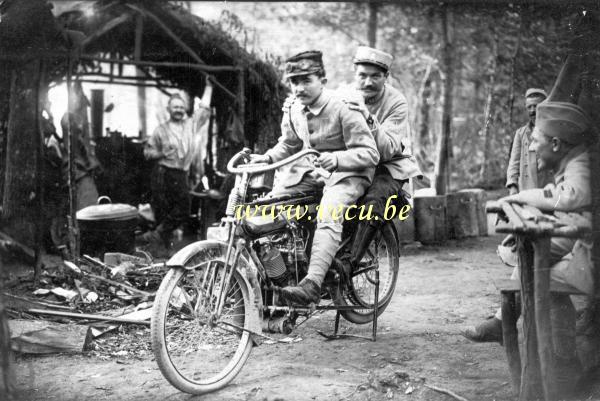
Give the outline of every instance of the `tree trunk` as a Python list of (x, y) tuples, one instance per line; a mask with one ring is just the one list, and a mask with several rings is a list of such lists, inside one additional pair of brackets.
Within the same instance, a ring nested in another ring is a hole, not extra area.
[(492, 139), (491, 128), (494, 112), (494, 90), (497, 72), (498, 44), (498, 34), (492, 25), (493, 42), (492, 40), (492, 56), (490, 70), (489, 86), (487, 95), (484, 119), (483, 135), (484, 141), (484, 154), (480, 172), (480, 181), (485, 183), (489, 182), (489, 169)]
[(449, 144), (451, 132), (453, 106), (452, 101), (454, 73), (453, 40), (453, 10), (444, 5), (442, 12), (442, 17), (443, 55), (444, 75), (443, 79), (444, 83), (443, 96), (444, 102), (443, 106), (442, 127), (440, 138), (438, 142), (438, 153), (435, 170), (435, 187), (438, 195), (446, 194), (449, 183)]
[(379, 5), (374, 3), (369, 3), (368, 6), (369, 11), (368, 18), (368, 27), (367, 36), (368, 42), (370, 47), (376, 47), (377, 39), (378, 12)]
[(517, 34), (517, 42), (514, 50), (511, 56), (510, 67), (510, 76), (509, 97), (508, 106), (509, 118), (509, 122), (508, 126), (511, 133), (513, 130), (512, 128), (513, 122), (514, 101), (515, 97), (514, 90), (515, 78), (516, 64), (521, 48), (522, 38), (522, 34), (523, 16), (520, 10), (519, 15)]

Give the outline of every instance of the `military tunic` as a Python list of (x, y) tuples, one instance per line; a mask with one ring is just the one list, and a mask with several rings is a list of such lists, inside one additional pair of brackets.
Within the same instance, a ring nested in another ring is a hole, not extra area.
[[(526, 190), (508, 198), (510, 199), (536, 207), (543, 211), (549, 212), (560, 211), (580, 214), (583, 218), (591, 222), (591, 214), (590, 210), (592, 202), (590, 182), (590, 156), (585, 145), (578, 145), (570, 150), (562, 160), (554, 176), (554, 182), (547, 185), (543, 188)], [(584, 292), (591, 294), (593, 290), (593, 282), (591, 252), (591, 242), (589, 238), (580, 239), (564, 238), (552, 238), (550, 252), (551, 278), (557, 281), (569, 284)], [(519, 277), (513, 273), (513, 278)]]
[(532, 127), (530, 122), (516, 131), (511, 150), (509, 162), (507, 169), (507, 177), (506, 188), (514, 184), (518, 189), (518, 191), (529, 189), (542, 187), (552, 181), (551, 175), (545, 171), (538, 171), (537, 166), (537, 159), (535, 151), (528, 149), (531, 141)]
[(304, 149), (311, 148), (323, 152), (330, 152), (337, 158), (337, 168), (328, 178), (320, 176), (309, 158), (303, 158), (283, 171), (270, 195), (274, 196), (305, 191), (310, 189), (323, 188), (323, 194), (319, 207), (325, 211), (334, 209), (341, 211), (335, 216), (330, 212), (319, 213), (312, 247), (310, 264), (307, 278), (320, 285), (331, 263), (341, 241), (342, 233), (342, 217), (347, 207), (356, 203), (371, 182), (379, 157), (375, 141), (363, 116), (358, 112), (350, 110), (347, 105), (330, 91), (325, 89), (318, 99), (310, 106), (304, 106), (297, 100), (290, 106), (289, 115), (285, 112), (282, 121), (282, 135), (276, 145), (266, 153), (274, 163)]

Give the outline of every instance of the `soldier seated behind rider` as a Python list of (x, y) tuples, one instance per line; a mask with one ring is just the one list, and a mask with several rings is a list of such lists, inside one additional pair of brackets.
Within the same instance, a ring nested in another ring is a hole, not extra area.
[(384, 220), (384, 210), (388, 200), (396, 199), (392, 204), (406, 202), (403, 196), (403, 186), (412, 177), (422, 177), (422, 173), (414, 157), (403, 153), (404, 149), (402, 139), (408, 137), (408, 108), (405, 96), (398, 90), (387, 83), (393, 58), (391, 54), (370, 47), (360, 46), (357, 50), (353, 61), (355, 73), (354, 78), (354, 89), (359, 92), (358, 98), (348, 99), (350, 108), (361, 112), (368, 123), (374, 135), (380, 156), (380, 160), (372, 183), (366, 192), (363, 201), (366, 207), (372, 206), (373, 213), (379, 218), (360, 222), (352, 249), (352, 262), (356, 265), (361, 259), (364, 251), (371, 241), (378, 227)]
[(335, 214), (327, 212), (319, 213), (311, 251), (311, 258), (307, 276), (296, 286), (282, 288), (279, 296), (286, 302), (306, 304), (319, 301), (321, 285), (340, 244), (342, 235), (342, 217), (346, 208), (354, 203), (362, 196), (372, 180), (379, 157), (375, 141), (366, 121), (360, 113), (349, 109), (348, 105), (325, 88), (326, 80), (321, 51), (308, 51), (296, 55), (286, 60), (286, 77), (295, 97), (288, 110), (284, 114), (281, 125), (282, 133), (277, 144), (263, 155), (252, 155), (252, 161), (270, 163), (279, 161), (304, 149), (313, 148), (321, 153), (317, 161), (321, 168), (333, 173), (326, 179), (315, 171), (315, 165), (307, 158), (301, 159), (283, 172), (270, 195), (277, 196), (324, 188), (320, 206), (322, 211), (336, 210)]

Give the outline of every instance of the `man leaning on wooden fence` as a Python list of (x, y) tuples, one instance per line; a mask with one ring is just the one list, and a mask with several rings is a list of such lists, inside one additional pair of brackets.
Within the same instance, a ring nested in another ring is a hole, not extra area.
[[(558, 211), (576, 213), (590, 222), (592, 200), (590, 182), (590, 162), (589, 145), (596, 140), (590, 119), (579, 106), (566, 102), (545, 101), (538, 105), (535, 128), (532, 134), (531, 150), (537, 153), (537, 168), (541, 170), (554, 171), (554, 181), (543, 188), (528, 189), (501, 199), (510, 202), (531, 205), (545, 212), (554, 212)], [(587, 294), (593, 294), (593, 282), (591, 252), (591, 239), (552, 238), (549, 259), (552, 280), (568, 284)], [(561, 385), (568, 386), (582, 369), (576, 353), (575, 334), (576, 313), (569, 295), (552, 293), (551, 298), (551, 315), (554, 351), (557, 365), (561, 368), (557, 378)], [(496, 315), (473, 328), (468, 329), (465, 333), (466, 337), (477, 342), (502, 342), (501, 315), (499, 311)], [(519, 279), (518, 269), (514, 270), (512, 278)]]

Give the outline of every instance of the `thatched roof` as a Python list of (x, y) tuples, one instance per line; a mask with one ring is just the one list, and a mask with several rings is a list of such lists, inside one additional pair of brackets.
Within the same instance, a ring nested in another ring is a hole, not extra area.
[[(83, 32), (88, 39), (82, 52), (87, 54), (100, 53), (115, 58), (134, 60), (136, 19), (142, 17), (143, 29), (140, 59), (144, 61), (198, 63), (198, 59), (190, 55), (166, 30), (171, 31), (208, 66), (230, 66), (241, 67), (245, 72), (245, 88), (246, 139), (253, 143), (260, 136), (261, 141), (273, 142), (279, 134), (280, 108), (284, 91), (277, 70), (271, 65), (248, 53), (229, 35), (216, 26), (191, 13), (186, 9), (163, 0), (126, 1), (112, 0), (99, 0), (93, 3), (82, 3), (79, 7), (61, 14), (58, 19), (65, 28)], [(153, 70), (158, 78), (188, 91), (193, 95), (202, 95), (205, 79), (199, 71), (188, 69), (159, 67)], [(234, 100), (217, 88), (213, 101), (218, 111), (220, 126), (224, 128), (228, 114), (235, 109)], [(234, 71), (210, 72), (225, 87), (234, 95), (238, 90), (238, 73)], [(104, 28), (116, 22), (117, 26), (103, 33)], [(92, 6), (93, 12), (85, 11)]]
[[(245, 123), (245, 143), (256, 143), (263, 148), (274, 143), (279, 134), (282, 98), (285, 92), (276, 68), (244, 50), (230, 35), (187, 10), (163, 0), (101, 0), (85, 3), (54, 18), (50, 4), (44, 0), (2, 0), (0, 4), (1, 19), (0, 24), (0, 191), (3, 215), (30, 216), (29, 211), (37, 208), (36, 178), (41, 175), (36, 169), (36, 155), (41, 146), (36, 116), (41, 113), (36, 100), (45, 98), (49, 82), (64, 79), (68, 68), (68, 58), (74, 61), (73, 72), (81, 65), (99, 67), (100, 63), (77, 57), (87, 54), (123, 60), (134, 60), (136, 23), (140, 15), (143, 23), (140, 60), (152, 62), (203, 63), (209, 66), (231, 66), (240, 68), (244, 73)], [(210, 72), (224, 89), (215, 88), (213, 103), (217, 110), (218, 125), (224, 133), (228, 118), (238, 110), (235, 98), (227, 94), (239, 94), (239, 70)], [(168, 68), (163, 66), (147, 69), (157, 82), (169, 83), (187, 91), (192, 95), (202, 95), (206, 78), (200, 71), (189, 68)], [(42, 66), (35, 60), (41, 56), (48, 58)], [(85, 12), (87, 7), (93, 7), (93, 13)], [(231, 147), (242, 147), (241, 142)]]

